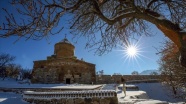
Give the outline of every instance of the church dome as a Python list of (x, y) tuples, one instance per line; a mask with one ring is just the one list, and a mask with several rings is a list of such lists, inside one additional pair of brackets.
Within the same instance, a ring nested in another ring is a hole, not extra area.
[(66, 37), (59, 42), (55, 44), (54, 54), (56, 54), (57, 58), (65, 58), (74, 57), (74, 49), (75, 49), (74, 45), (71, 44)]

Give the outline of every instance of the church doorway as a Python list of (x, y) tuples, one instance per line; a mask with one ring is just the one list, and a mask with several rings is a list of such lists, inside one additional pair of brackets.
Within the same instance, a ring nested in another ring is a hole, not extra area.
[(66, 78), (66, 84), (70, 84), (70, 78)]

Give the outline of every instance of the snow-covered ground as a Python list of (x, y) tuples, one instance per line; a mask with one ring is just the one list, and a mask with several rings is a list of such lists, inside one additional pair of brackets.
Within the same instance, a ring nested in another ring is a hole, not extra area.
[(126, 91), (127, 95), (125, 96), (124, 97), (124, 92), (122, 91), (120, 91), (117, 93), (118, 97), (119, 104), (168, 104), (168, 102), (164, 101), (157, 100), (151, 99), (149, 99), (148, 94), (147, 96), (146, 92), (142, 91)]
[(44, 88), (59, 89), (84, 89), (88, 90), (89, 88), (89, 90), (102, 86), (100, 85), (94, 85), (78, 84), (32, 84), (26, 83), (29, 81), (24, 80), (26, 81), (17, 81), (14, 79), (6, 78), (5, 80), (1, 80), (0, 78), (0, 89), (1, 87), (4, 88)]
[(0, 104), (29, 104), (29, 103), (23, 100), (22, 101), (22, 97), (21, 94), (16, 94), (12, 92), (0, 92)]
[[(139, 87), (139, 91), (126, 91), (126, 96), (124, 96), (124, 92), (119, 89), (118, 90), (120, 91), (117, 91), (118, 100), (120, 103), (121, 104), (186, 104), (185, 102), (180, 99), (177, 99), (172, 96), (170, 96), (170, 92), (160, 83), (137, 83), (139, 84), (134, 84)], [(130, 87), (129, 85), (128, 87)]]
[(171, 95), (170, 90), (167, 89), (165, 85), (163, 85), (160, 83), (137, 83), (139, 84), (134, 84), (139, 87), (139, 89), (146, 92), (150, 99), (161, 100), (161, 101), (165, 101), (169, 102), (174, 103), (181, 101), (181, 99), (177, 99), (172, 96), (174, 95)]
[[(167, 89), (160, 83), (137, 83), (139, 84), (129, 85), (126, 86), (130, 87), (134, 87), (134, 85), (139, 87), (139, 91), (136, 90), (132, 91), (131, 90), (126, 92), (127, 95), (125, 97), (123, 92), (120, 88), (116, 90), (118, 98), (119, 104), (165, 104), (169, 103), (180, 104), (184, 104), (182, 100), (182, 102), (178, 99), (176, 99), (171, 96), (169, 96), (169, 93)], [(5, 79), (3, 82), (0, 78), (0, 87), (11, 88), (58, 88), (67, 87), (67, 88), (71, 86), (74, 88), (75, 87), (89, 88), (93, 85), (84, 85), (74, 84), (70, 85), (62, 84), (27, 84), (29, 83), (20, 84), (16, 81), (13, 79)], [(22, 100), (21, 94), (17, 94), (12, 92), (0, 92), (0, 104), (15, 104), (16, 101), (16, 104), (28, 104), (28, 103)], [(116, 89), (115, 84), (105, 84), (102, 89), (105, 90), (111, 90)]]

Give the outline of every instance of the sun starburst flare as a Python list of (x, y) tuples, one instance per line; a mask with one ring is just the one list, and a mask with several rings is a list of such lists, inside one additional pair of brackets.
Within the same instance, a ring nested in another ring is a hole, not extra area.
[(128, 45), (124, 45), (122, 48), (122, 52), (123, 50), (122, 54), (124, 55), (125, 59), (126, 60), (124, 61), (129, 60), (129, 61), (135, 59), (137, 62), (137, 58), (141, 55), (140, 45), (139, 47), (138, 41), (137, 43), (133, 44), (135, 43), (129, 43)]
[(138, 43), (140, 43), (138, 39), (138, 41), (128, 42), (127, 46), (126, 44), (123, 44), (121, 47), (120, 53), (121, 51), (122, 53), (122, 59), (124, 59), (123, 63), (124, 61), (124, 63), (127, 62), (128, 64), (132, 62), (134, 66), (135, 65), (137, 65), (140, 69), (140, 61), (143, 61), (144, 62), (143, 58), (145, 58), (143, 57), (148, 58), (144, 56), (145, 55), (141, 55), (143, 54), (142, 48), (145, 48), (140, 46), (142, 45)]
[(127, 55), (131, 57), (135, 57), (138, 53), (138, 51), (136, 47), (134, 46), (129, 46), (128, 48), (127, 46), (126, 53)]

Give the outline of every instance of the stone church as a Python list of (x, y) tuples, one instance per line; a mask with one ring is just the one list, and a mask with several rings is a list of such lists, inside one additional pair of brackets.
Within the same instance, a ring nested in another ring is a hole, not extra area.
[(75, 57), (74, 55), (74, 51), (75, 47), (65, 38), (63, 40), (55, 44), (54, 49), (54, 55), (49, 56), (48, 55), (47, 60), (40, 60), (34, 61), (34, 64), (32, 74), (32, 80), (31, 78), (32, 83), (64, 83), (68, 84), (77, 83), (87, 83), (85, 84), (95, 83), (96, 79), (95, 68), (95, 64), (89, 63), (82, 60), (77, 59), (76, 55)]

